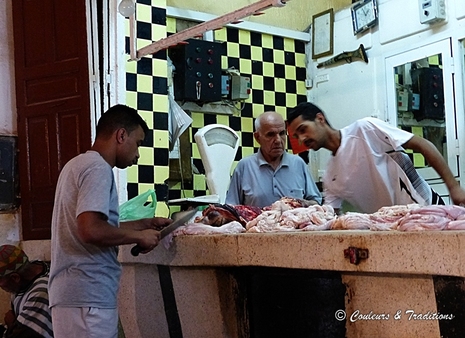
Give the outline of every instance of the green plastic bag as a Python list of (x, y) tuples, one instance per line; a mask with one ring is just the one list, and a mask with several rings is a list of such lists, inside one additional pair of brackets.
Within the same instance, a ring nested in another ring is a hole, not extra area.
[[(156, 197), (154, 189), (149, 189), (144, 193), (137, 196), (127, 201), (120, 205), (119, 210), (119, 221), (125, 221), (136, 220), (146, 218), (150, 218), (154, 217), (157, 203)], [(151, 200), (148, 199), (151, 195)]]

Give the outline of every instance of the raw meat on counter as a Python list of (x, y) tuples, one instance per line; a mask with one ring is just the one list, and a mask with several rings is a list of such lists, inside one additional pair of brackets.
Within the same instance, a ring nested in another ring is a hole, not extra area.
[(210, 204), (207, 208), (202, 211), (202, 216), (195, 219), (195, 223), (201, 223), (206, 224), (212, 226), (218, 227), (233, 221), (237, 221), (245, 227), (248, 221), (252, 220), (256, 217), (261, 213), (261, 209), (257, 207), (252, 206), (238, 205), (237, 206), (226, 204)]

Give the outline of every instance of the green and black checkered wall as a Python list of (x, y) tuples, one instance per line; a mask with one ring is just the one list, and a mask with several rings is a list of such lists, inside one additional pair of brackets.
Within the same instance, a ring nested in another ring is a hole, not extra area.
[[(265, 111), (275, 110), (285, 118), (288, 109), (306, 100), (306, 90), (305, 86), (306, 70), (305, 42), (279, 36), (227, 27), (214, 31), (214, 40), (226, 44), (226, 55), (222, 56), (222, 69), (234, 67), (243, 75), (251, 78), (251, 95), (243, 104), (243, 108), (238, 114), (230, 115), (210, 114), (190, 111), (193, 122), (188, 131), (192, 146), (193, 162), (197, 168), (203, 168), (193, 136), (199, 128), (212, 123), (219, 123), (229, 126), (239, 134), (241, 141), (233, 166), (242, 158), (252, 154), (258, 150), (258, 146), (253, 137), (253, 127), (254, 119)], [(127, 104), (137, 109), (146, 120), (151, 130), (146, 143), (141, 149), (141, 155), (138, 165), (128, 168), (128, 199), (154, 187), (157, 191), (157, 198), (161, 200), (166, 198), (171, 199), (204, 195), (208, 193), (204, 175), (194, 173), (192, 182), (185, 182), (181, 190), (181, 183), (167, 190), (166, 181), (169, 175), (168, 106), (168, 83), (166, 51), (160, 51), (154, 55), (145, 57), (136, 62), (128, 62), (126, 78)], [(161, 0), (137, 0), (136, 44), (138, 49), (168, 35), (176, 32), (176, 19), (166, 17), (166, 2)], [(126, 46), (129, 46), (129, 23), (127, 23)], [(156, 212), (163, 215), (165, 209), (161, 207), (160, 212)]]

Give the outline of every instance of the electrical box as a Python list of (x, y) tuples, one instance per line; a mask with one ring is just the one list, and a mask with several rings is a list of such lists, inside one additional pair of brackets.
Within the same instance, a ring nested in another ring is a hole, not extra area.
[(16, 209), (18, 200), (17, 198), (19, 191), (17, 164), (16, 137), (12, 136), (0, 136), (0, 211), (6, 211)]
[(177, 101), (213, 102), (221, 100), (221, 77), (222, 73), (221, 66), (221, 56), (223, 53), (223, 44), (214, 42), (196, 39), (188, 39), (186, 44), (176, 46), (169, 49), (169, 55), (175, 67), (174, 80), (174, 96)]
[[(419, 105), (412, 105), (412, 109), (415, 119), (419, 121), (425, 119), (445, 120), (443, 77), (442, 69), (430, 67), (428, 68), (411, 69), (412, 87), (413, 94), (417, 94), (416, 99), (419, 97)], [(420, 109), (415, 110), (416, 106)]]
[(231, 94), (231, 100), (243, 100), (248, 99), (251, 91), (251, 84), (250, 77), (236, 76), (231, 76), (231, 85), (230, 83), (231, 90), (230, 88)]
[(446, 18), (445, 4), (445, 0), (419, 0), (420, 21), (422, 24), (427, 23), (433, 23), (442, 20)]

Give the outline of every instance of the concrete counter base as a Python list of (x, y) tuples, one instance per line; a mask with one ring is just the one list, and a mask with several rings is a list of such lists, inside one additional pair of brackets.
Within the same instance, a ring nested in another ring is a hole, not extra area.
[[(149, 254), (136, 257), (130, 256), (130, 247), (123, 247), (119, 256), (124, 266), (120, 295), (121, 320), (127, 337), (155, 338), (160, 337), (257, 337), (257, 331), (249, 321), (251, 302), (247, 299), (241, 270), (253, 267), (265, 267), (282, 271), (331, 271), (339, 275), (336, 282), (344, 288), (341, 302), (327, 308), (329, 315), (324, 325), (344, 325), (344, 333), (339, 332), (336, 337), (447, 337), (449, 332), (465, 332), (463, 309), (465, 302), (463, 279), (465, 272), (462, 257), (465, 252), (465, 231), (419, 232), (327, 231), (313, 232), (191, 236), (177, 236), (168, 251), (161, 245)], [(344, 256), (344, 250), (350, 247), (368, 249), (368, 257), (355, 266)], [(305, 285), (294, 285), (296, 297)], [(436, 318), (437, 314), (452, 315), (452, 319)], [(335, 318), (342, 313), (337, 310), (344, 310), (345, 318)], [(308, 295), (308, 303), (314, 302), (313, 295)], [(311, 277), (304, 277), (303, 281), (312, 281)]]

